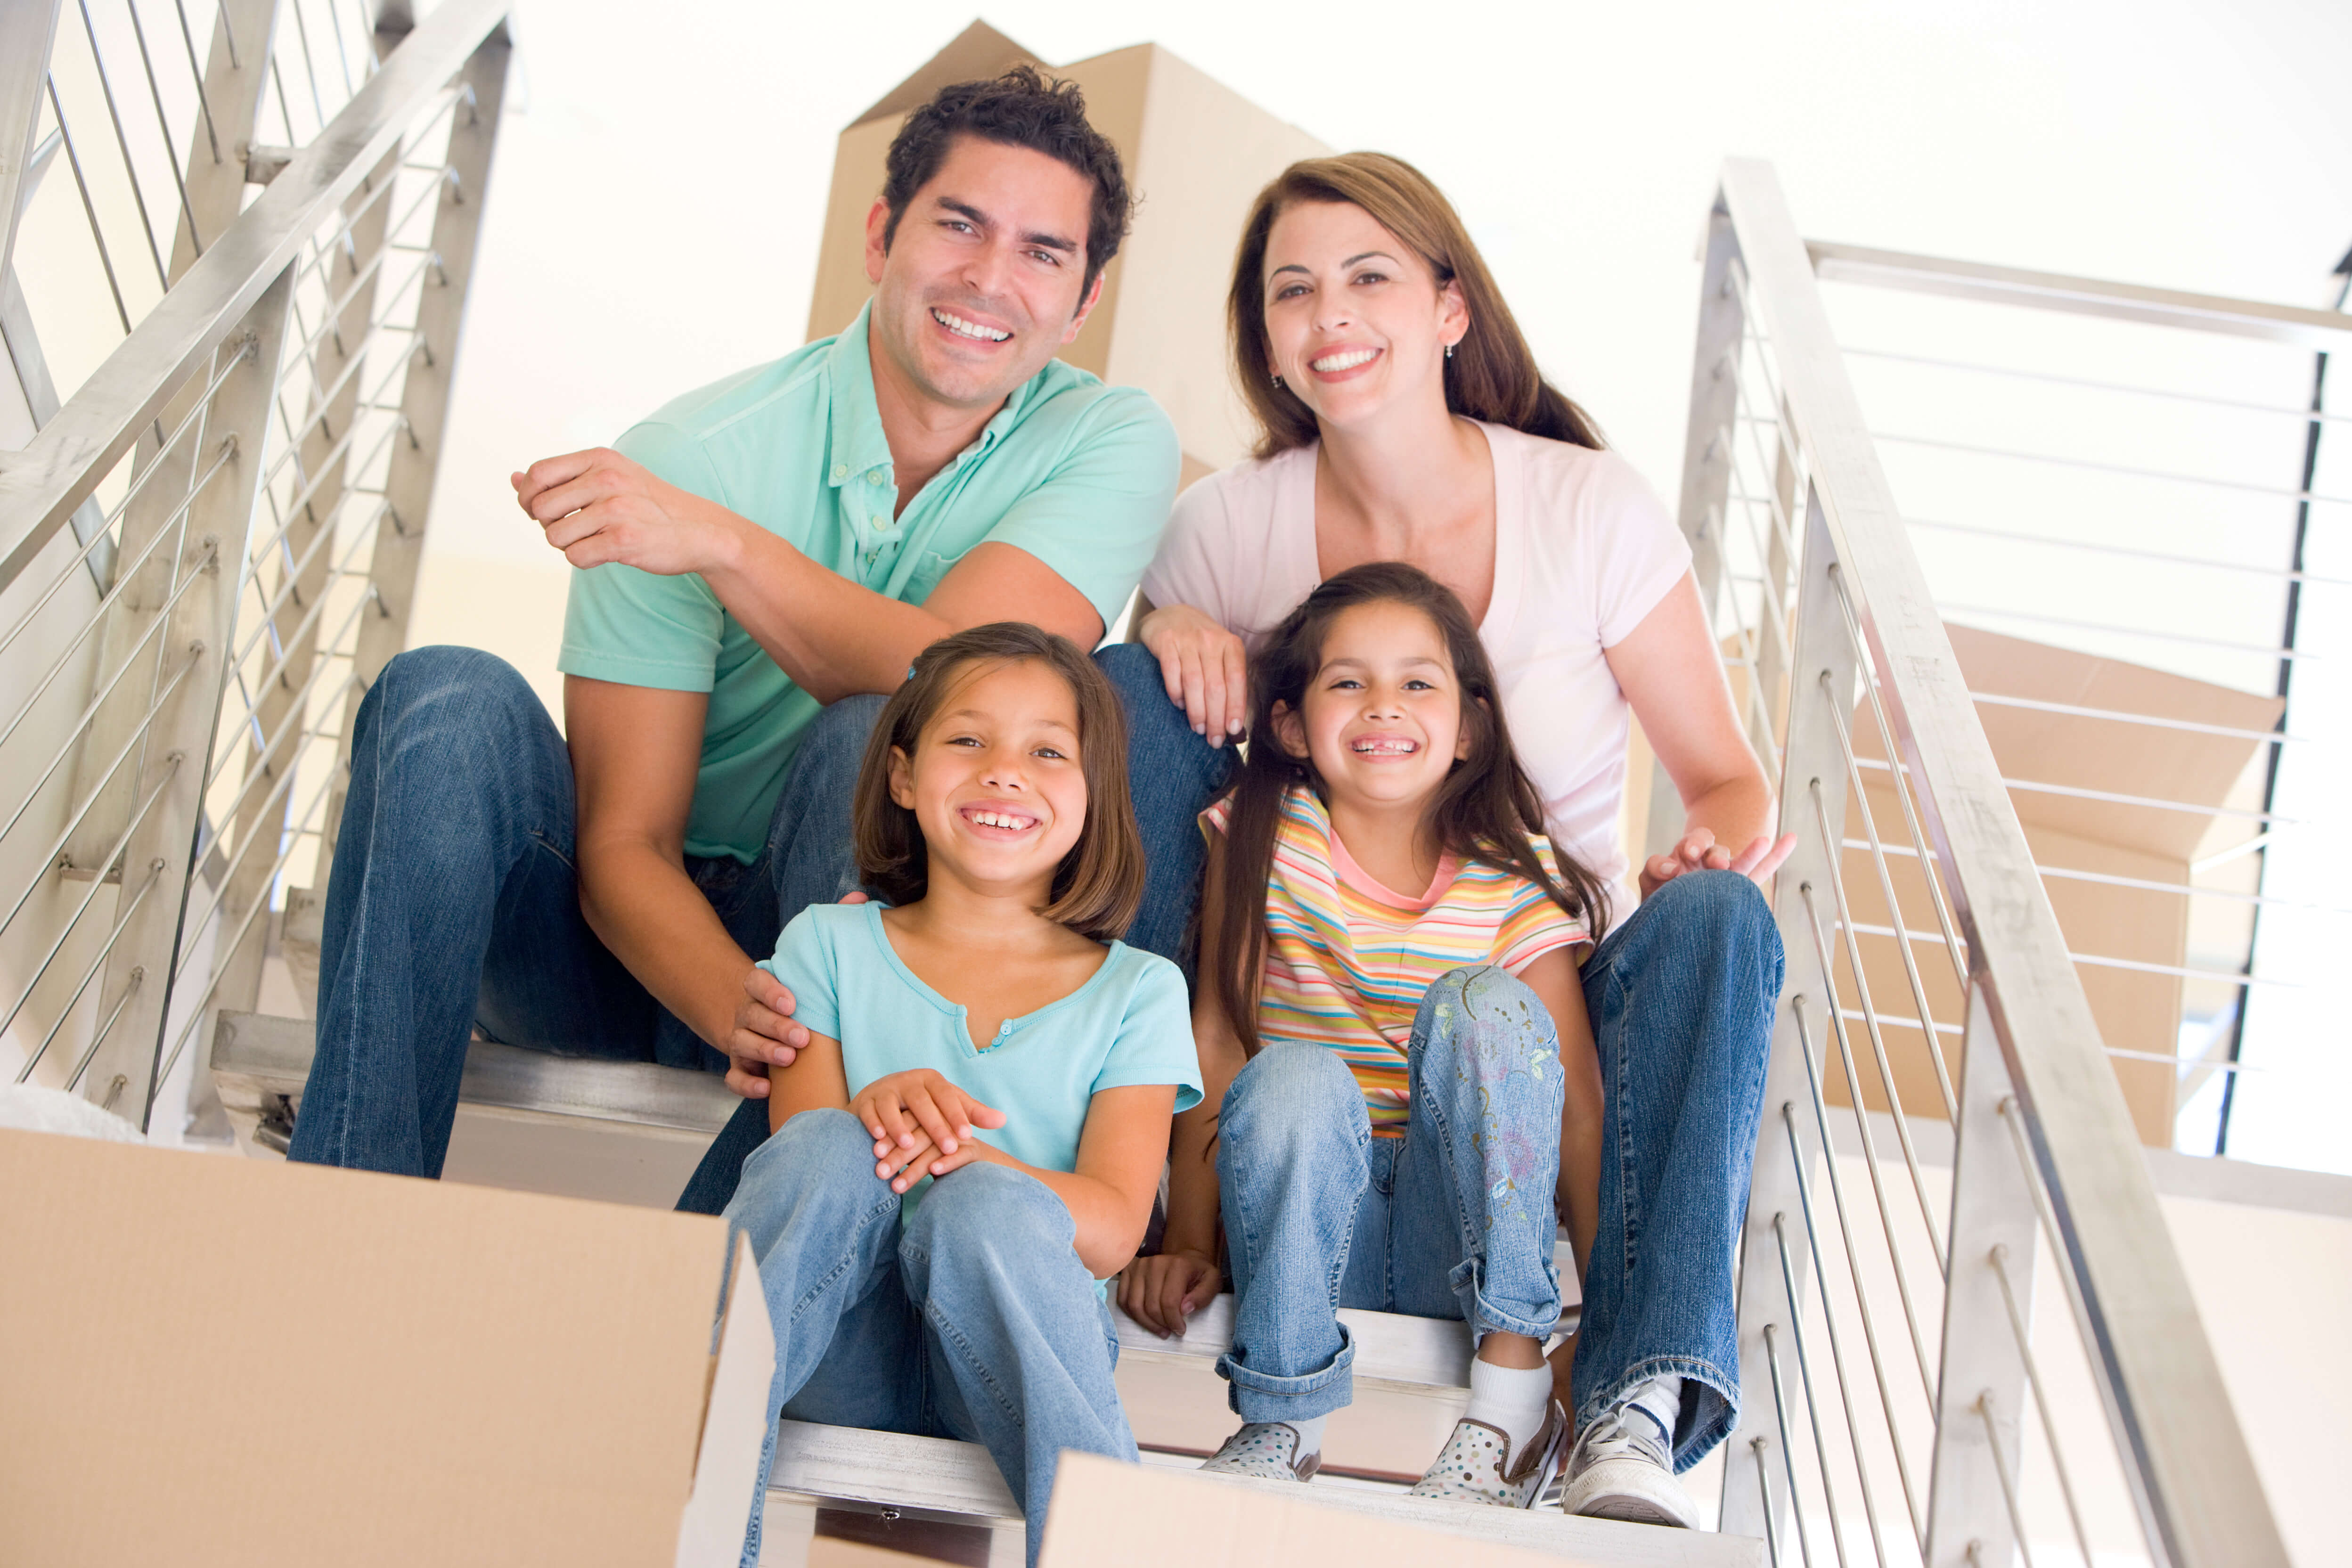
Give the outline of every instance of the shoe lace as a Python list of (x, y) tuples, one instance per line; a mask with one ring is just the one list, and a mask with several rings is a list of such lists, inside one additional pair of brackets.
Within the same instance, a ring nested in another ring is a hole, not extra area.
[(1575, 1469), (1600, 1457), (1608, 1449), (1629, 1450), (1671, 1470), (1671, 1436), (1649, 1411), (1630, 1404), (1611, 1408), (1597, 1418), (1578, 1438)]

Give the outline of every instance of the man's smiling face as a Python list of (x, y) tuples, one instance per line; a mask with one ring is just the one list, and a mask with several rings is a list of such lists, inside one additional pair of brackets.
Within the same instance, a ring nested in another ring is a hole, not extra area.
[(1077, 332), (1100, 288), (1083, 288), (1093, 185), (1088, 177), (1049, 155), (968, 134), (957, 137), (935, 175), (908, 202), (885, 250), (887, 208), (877, 201), (867, 223), (866, 266), (877, 290), (873, 310), (875, 348), (915, 394), (950, 407), (967, 410), (992, 406), (1042, 368)]

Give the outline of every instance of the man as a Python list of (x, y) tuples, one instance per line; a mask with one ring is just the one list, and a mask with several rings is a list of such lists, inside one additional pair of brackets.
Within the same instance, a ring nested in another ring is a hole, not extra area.
[[(1103, 384), (1053, 358), (1082, 328), (1126, 228), (1131, 203), (1116, 150), (1087, 122), (1077, 89), (1022, 67), (995, 80), (951, 85), (911, 116), (889, 151), (887, 186), (866, 218), (870, 303), (843, 334), (677, 399), (605, 449), (547, 458), (512, 478), (519, 501), (575, 567), (564, 632), (565, 738), (510, 668), (477, 650), (427, 647), (395, 658), (366, 696), (355, 727), (350, 791), (325, 910), (317, 1051), (290, 1150), (296, 1159), (431, 1176), (443, 1164), (469, 1031), (529, 1048), (721, 1069), (748, 1101), (696, 1175), (680, 1206), (718, 1213), (765, 1129), (766, 1068), (793, 1058), (793, 997), (755, 964), (799, 908), (853, 890), (846, 801), (874, 716), (920, 647), (963, 626), (1020, 618), (1094, 647), (1150, 558), (1173, 494), (1180, 459), (1172, 428), (1145, 394)], [(1226, 759), (1193, 737), (1139, 646), (1098, 655), (1128, 700), (1151, 881), (1131, 942), (1172, 956), (1188, 916), (1200, 854), (1192, 821)]]

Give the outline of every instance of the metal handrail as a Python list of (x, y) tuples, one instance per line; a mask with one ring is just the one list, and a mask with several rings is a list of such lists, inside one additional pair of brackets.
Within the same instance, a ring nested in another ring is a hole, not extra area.
[[(1969, 985), (2006, 1075), (2032, 1162), (2028, 1177), (2047, 1204), (2056, 1253), (2150, 1548), (2173, 1565), (2283, 1568), (2287, 1560), (2161, 1213), (2120, 1090), (2000, 773), (1885, 477), (1822, 302), (1815, 273), (2037, 304), (2301, 342), (2342, 340), (2342, 317), (1838, 247), (1808, 247), (1795, 227), (1769, 165), (1737, 159), (1725, 165), (1717, 215), (1727, 223), (1757, 331), (1769, 342), (1789, 435), (1809, 479), (1837, 581), (1850, 592), (1855, 623), (1904, 768), (1892, 778), (1915, 789), (1968, 963)], [(1930, 1562), (1959, 1561), (1958, 1543), (1930, 1537)], [(1947, 1385), (1946, 1411), (1990, 1406)], [(2004, 1490), (2011, 1479), (1995, 1446), (1992, 1462)], [(1783, 792), (1795, 796), (1809, 786), (1791, 772)], [(1990, 1173), (1961, 1168), (1957, 1182)]]
[(21, 452), (0, 455), (0, 589), (14, 582), (199, 365), (226, 340), (331, 213), (349, 197), (482, 41), (504, 23), (509, 0), (447, 0), (424, 19), (320, 134), (273, 179), (263, 194), (180, 279), (50, 423)]
[(1883, 287), (2281, 342), (2331, 351), (2352, 347), (2352, 323), (2338, 312), (2212, 296), (1820, 241), (1800, 241), (1810, 261), (1810, 270), (1824, 280), (1864, 282)]

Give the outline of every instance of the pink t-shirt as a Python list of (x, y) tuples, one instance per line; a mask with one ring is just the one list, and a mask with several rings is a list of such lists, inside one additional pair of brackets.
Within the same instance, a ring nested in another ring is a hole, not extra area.
[[(1608, 883), (1615, 883), (1627, 869), (1618, 834), (1630, 710), (1602, 652), (1631, 633), (1690, 567), (1689, 546), (1659, 499), (1622, 458), (1482, 423), (1494, 462), (1497, 536), (1494, 592), (1479, 632), (1496, 668), (1515, 745), (1543, 801), (1547, 835)], [(1211, 475), (1183, 492), (1140, 588), (1153, 605), (1191, 605), (1209, 614), (1255, 649), (1320, 581), (1314, 531), (1315, 446), (1307, 446)]]

